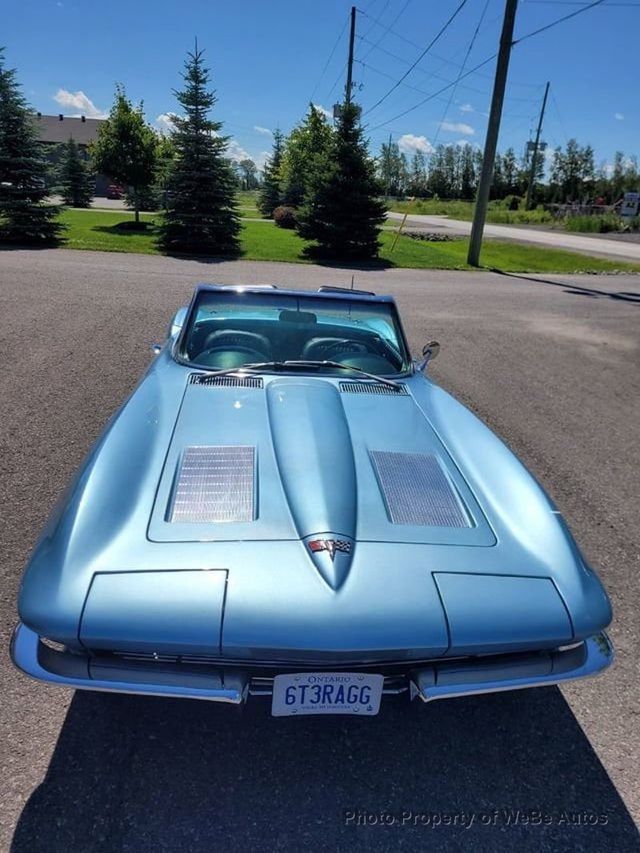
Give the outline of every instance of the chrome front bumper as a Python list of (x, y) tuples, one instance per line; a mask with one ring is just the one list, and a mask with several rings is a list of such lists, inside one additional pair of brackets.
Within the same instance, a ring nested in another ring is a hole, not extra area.
[[(38, 635), (20, 622), (14, 632), (11, 643), (11, 657), (17, 668), (33, 678), (72, 688), (171, 697), (193, 698), (239, 705), (246, 701), (249, 694), (270, 695), (269, 679), (261, 678), (253, 679), (246, 673), (212, 665), (199, 665), (187, 668), (181, 665), (163, 666), (150, 662), (109, 661), (55, 649), (43, 642)], [(613, 662), (613, 649), (606, 633), (602, 632), (576, 645), (563, 650), (484, 657), (463, 660), (439, 661), (406, 672), (405, 687), (398, 687), (398, 678), (386, 680), (384, 694), (409, 692), (411, 699), (418, 697), (425, 702), (437, 699), (557, 684), (567, 681), (599, 674)], [(330, 671), (331, 665), (318, 668)]]

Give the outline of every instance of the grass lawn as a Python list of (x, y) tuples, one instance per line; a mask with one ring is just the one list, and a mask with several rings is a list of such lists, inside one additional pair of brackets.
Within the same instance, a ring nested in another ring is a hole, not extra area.
[[(61, 220), (67, 225), (66, 244), (67, 248), (107, 251), (160, 254), (155, 242), (155, 221), (158, 217), (153, 214), (142, 214), (141, 219), (149, 224), (148, 231), (143, 233), (122, 230), (117, 226), (123, 222), (132, 220), (134, 216), (117, 211), (106, 212), (97, 210), (65, 210)], [(484, 266), (510, 272), (570, 273), (584, 272), (640, 271), (640, 265), (586, 256), (579, 254), (529, 245), (494, 241), (486, 241), (481, 258)], [(466, 262), (467, 240), (431, 243), (402, 236), (398, 239), (395, 251), (391, 253), (394, 233), (386, 231), (381, 236), (382, 245), (380, 266), (392, 266), (421, 269), (468, 269)], [(270, 221), (260, 222), (244, 222), (242, 230), (242, 258), (250, 260), (279, 261), (297, 263), (310, 262), (300, 254), (307, 244), (294, 231), (279, 229)]]
[[(471, 221), (473, 217), (474, 203), (470, 201), (452, 200), (418, 199), (413, 202), (405, 201), (389, 201), (388, 210), (403, 213), (408, 212), (410, 218), (411, 214), (447, 216), (452, 219)], [(554, 223), (554, 218), (549, 212), (541, 209), (513, 211), (495, 202), (490, 202), (487, 212), (487, 222), (495, 224), (545, 224), (550, 225)]]

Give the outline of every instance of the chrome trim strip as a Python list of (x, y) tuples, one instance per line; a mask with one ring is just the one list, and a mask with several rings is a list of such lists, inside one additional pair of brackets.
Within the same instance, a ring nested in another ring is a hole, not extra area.
[(600, 632), (567, 651), (553, 651), (543, 655), (531, 656), (529, 660), (499, 663), (487, 659), (486, 663), (441, 663), (412, 674), (411, 698), (418, 696), (425, 702), (442, 699), (542, 686), (561, 684), (566, 681), (598, 675), (611, 665), (614, 659), (614, 650), (606, 632)]
[[(154, 666), (102, 664), (100, 660), (55, 649), (42, 641), (37, 634), (22, 623), (18, 623), (11, 640), (10, 653), (14, 665), (25, 674), (35, 679), (71, 688), (156, 696), (192, 698), (238, 705), (244, 703), (249, 695), (270, 695), (270, 679), (258, 677), (250, 680), (245, 673), (200, 665), (202, 672), (184, 671), (174, 667), (161, 670)], [(510, 659), (508, 655), (470, 661), (444, 661), (410, 673), (404, 685), (400, 676), (385, 678), (384, 694), (398, 694), (410, 690), (411, 699), (418, 697), (424, 701), (558, 684), (580, 678), (598, 675), (613, 663), (614, 651), (607, 634), (602, 631), (569, 650), (535, 653)]]
[[(222, 702), (238, 705), (246, 700), (248, 685), (241, 673), (224, 673), (224, 679), (218, 674), (164, 673), (145, 668), (92, 666), (92, 659), (86, 656), (58, 651), (44, 644), (36, 633), (22, 623), (18, 623), (11, 638), (10, 652), (12, 660), (16, 667), (29, 677), (58, 685), (80, 689), (170, 697), (190, 698)], [(94, 677), (99, 673), (101, 677)]]

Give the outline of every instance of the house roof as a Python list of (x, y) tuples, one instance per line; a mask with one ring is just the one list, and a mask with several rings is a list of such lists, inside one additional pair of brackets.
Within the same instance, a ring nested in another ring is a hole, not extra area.
[(104, 119), (98, 119), (78, 117), (68, 117), (60, 115), (45, 115), (38, 113), (36, 119), (40, 141), (46, 143), (65, 143), (71, 138), (80, 145), (86, 145), (93, 141), (97, 138), (98, 130)]

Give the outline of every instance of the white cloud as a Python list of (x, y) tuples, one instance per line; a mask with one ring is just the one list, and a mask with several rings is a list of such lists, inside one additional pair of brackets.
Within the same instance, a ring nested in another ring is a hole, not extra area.
[(469, 113), (474, 112), (474, 110), (473, 106), (469, 103), (464, 103), (466, 104), (462, 104), (459, 108), (460, 112), (465, 113)]
[(624, 116), (622, 113), (618, 112), (617, 112), (615, 113), (614, 114), (614, 118), (619, 121), (623, 121), (624, 120)]
[(406, 153), (413, 153), (419, 151), (425, 154), (431, 154), (434, 150), (433, 146), (425, 136), (417, 136), (413, 134), (403, 134), (398, 141), (398, 146), (400, 150)]
[(267, 161), (271, 156), (271, 152), (267, 151), (261, 151), (257, 157), (253, 158), (256, 165), (259, 170), (263, 170), (265, 166)]
[(475, 134), (475, 129), (469, 125), (464, 123), (458, 122), (442, 121), (439, 126), (441, 130), (458, 133), (469, 136)]
[(228, 146), (226, 156), (235, 161), (238, 162), (245, 159), (253, 159), (247, 151), (232, 137), (228, 142)]
[(319, 111), (329, 120), (333, 120), (333, 111), (325, 107), (320, 104), (313, 104), (314, 108)]
[(154, 123), (157, 129), (163, 132), (167, 133), (173, 132), (175, 128), (173, 124), (172, 119), (175, 114), (167, 112), (168, 113), (163, 113), (157, 116)]
[(271, 136), (273, 135), (272, 131), (268, 128), (262, 126), (254, 125), (253, 129), (258, 133), (267, 136)]
[(53, 98), (60, 106), (73, 109), (79, 111), (75, 117), (82, 115), (91, 118), (106, 118), (107, 114), (96, 106), (86, 94), (81, 90), (73, 92), (60, 88)]

